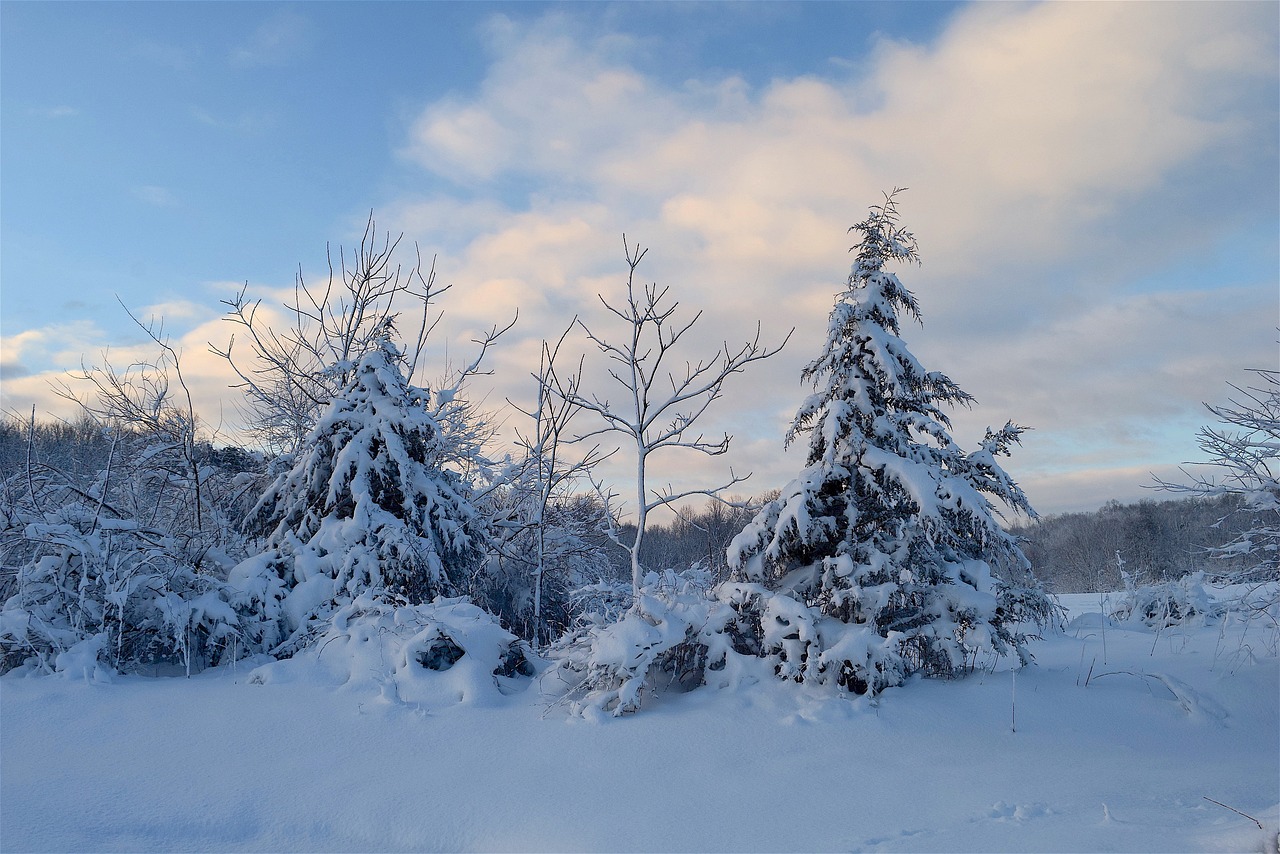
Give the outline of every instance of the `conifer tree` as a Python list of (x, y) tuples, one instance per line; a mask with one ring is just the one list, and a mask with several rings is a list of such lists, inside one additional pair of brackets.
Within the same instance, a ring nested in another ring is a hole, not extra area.
[(856, 693), (875, 693), (917, 672), (947, 677), (963, 672), (978, 649), (1017, 653), (1026, 662), (1024, 619), (1044, 624), (1054, 608), (1033, 577), (1015, 538), (1001, 529), (992, 500), (1034, 516), (1026, 496), (998, 463), (1025, 429), (1011, 424), (987, 433), (976, 452), (964, 453), (951, 437), (946, 407), (971, 404), (972, 398), (942, 373), (926, 371), (900, 338), (900, 316), (920, 320), (920, 305), (887, 264), (918, 261), (916, 238), (899, 223), (895, 192), (852, 229), (861, 235), (845, 290), (836, 297), (824, 350), (801, 374), (816, 390), (800, 407), (786, 441), (808, 439), (806, 467), (731, 543), (729, 559), (739, 578), (756, 592), (739, 590), (737, 601), (781, 592), (800, 601), (804, 613), (790, 609), (796, 638), (813, 637), (800, 653), (793, 646), (781, 672), (812, 681), (835, 682)]
[(487, 541), (484, 523), (472, 504), (469, 488), (458, 474), (442, 467), (442, 431), (431, 413), (429, 392), (408, 384), (404, 356), (390, 340), (389, 332), (355, 362), (346, 382), (317, 419), (288, 469), (279, 473), (250, 515), (249, 527), (267, 538), (268, 552), (240, 565), (230, 579), (245, 594), (247, 608), (264, 610), (269, 624), (261, 639), (268, 648), (276, 640), (300, 640), (314, 618), (322, 618), (339, 604), (365, 592), (414, 604), (466, 592), (471, 574), (479, 570)]

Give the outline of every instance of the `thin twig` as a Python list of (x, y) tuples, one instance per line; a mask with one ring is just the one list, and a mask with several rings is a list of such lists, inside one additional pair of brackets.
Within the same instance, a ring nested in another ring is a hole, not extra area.
[(1234, 808), (1206, 796), (1203, 798), (1208, 801), (1238, 814), (1253, 821), (1259, 828), (1261, 831), (1265, 829), (1262, 823), (1254, 817)]

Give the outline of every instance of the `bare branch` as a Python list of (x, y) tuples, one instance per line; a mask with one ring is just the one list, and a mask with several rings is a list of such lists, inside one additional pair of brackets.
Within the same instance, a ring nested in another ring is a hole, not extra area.
[[(251, 429), (270, 448), (282, 452), (292, 451), (306, 434), (318, 413), (344, 384), (359, 357), (395, 331), (401, 305), (409, 299), (419, 313), (404, 356), (411, 379), (419, 369), (427, 341), (440, 319), (433, 303), (449, 288), (436, 283), (435, 258), (425, 272), (422, 251), (415, 245), (413, 266), (403, 269), (394, 259), (404, 235), (378, 234), (372, 211), (355, 252), (326, 247), (327, 278), (321, 286), (308, 283), (300, 267), (295, 278), (293, 301), (283, 304), (289, 321), (280, 332), (259, 312), (262, 302), (246, 298), (247, 286), (223, 304), (228, 308), (224, 317), (244, 338), (247, 356), (234, 349), (238, 339), (234, 333), (225, 347), (210, 346), (210, 351), (229, 362), (247, 399)], [(446, 381), (456, 394), (469, 377), (478, 375), (479, 358)], [(504, 330), (494, 329), (482, 342), (482, 354)]]
[[(627, 546), (631, 554), (633, 589), (638, 592), (641, 575), (639, 557), (648, 511), (693, 494), (711, 495), (717, 490), (693, 490), (651, 501), (645, 484), (647, 459), (660, 449), (681, 448), (715, 456), (728, 453), (730, 435), (713, 442), (690, 431), (722, 394), (725, 382), (750, 364), (776, 354), (789, 341), (791, 333), (776, 347), (761, 345), (759, 323), (753, 338), (734, 351), (726, 342), (714, 358), (696, 361), (685, 360), (682, 372), (666, 368), (678, 346), (703, 316), (700, 310), (685, 322), (675, 318), (679, 302), (668, 299), (669, 287), (638, 283), (637, 268), (648, 251), (628, 242), (624, 234), (624, 252), (628, 267), (625, 300), (615, 304), (599, 296), (605, 310), (626, 325), (619, 344), (592, 330), (581, 318), (575, 323), (611, 364), (607, 374), (626, 391), (627, 402), (617, 404), (593, 394), (583, 393), (578, 385), (556, 387), (554, 393), (571, 406), (595, 414), (602, 423), (575, 436), (578, 442), (612, 433), (623, 435), (635, 446), (637, 481), (637, 532), (634, 542)], [(744, 478), (732, 477), (722, 489), (740, 482)]]

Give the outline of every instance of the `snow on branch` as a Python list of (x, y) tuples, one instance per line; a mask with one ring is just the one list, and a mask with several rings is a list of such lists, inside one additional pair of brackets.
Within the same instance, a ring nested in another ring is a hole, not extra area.
[(1246, 568), (1233, 574), (1236, 581), (1269, 581), (1280, 577), (1280, 371), (1260, 369), (1252, 371), (1260, 381), (1258, 385), (1245, 388), (1232, 385), (1238, 396), (1225, 406), (1205, 405), (1223, 427), (1203, 427), (1198, 434), (1198, 443), (1209, 459), (1192, 465), (1208, 466), (1218, 471), (1218, 476), (1194, 474), (1185, 467), (1181, 469), (1188, 481), (1181, 483), (1155, 478), (1156, 488), (1203, 497), (1239, 496), (1241, 504), (1237, 512), (1250, 514), (1249, 528), (1215, 553), (1224, 558), (1252, 557), (1254, 561)]

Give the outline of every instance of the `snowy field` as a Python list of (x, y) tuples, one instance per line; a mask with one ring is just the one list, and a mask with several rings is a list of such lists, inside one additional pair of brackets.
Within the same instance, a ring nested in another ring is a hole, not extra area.
[(1039, 666), (1021, 671), (982, 672), (958, 682), (914, 681), (871, 704), (767, 680), (749, 687), (656, 696), (635, 716), (597, 721), (573, 717), (536, 679), (521, 693), (453, 699), (449, 689), (427, 707), (388, 700), (366, 679), (338, 686), (329, 671), (276, 665), (214, 669), (190, 679), (118, 677), (110, 685), (56, 677), (0, 679), (0, 849), (11, 851), (1275, 851), (1280, 814), (1280, 673), (1276, 626), (1230, 618), (1217, 624), (1161, 630), (1100, 623), (1098, 596), (1068, 596), (1072, 625), (1034, 647)]

